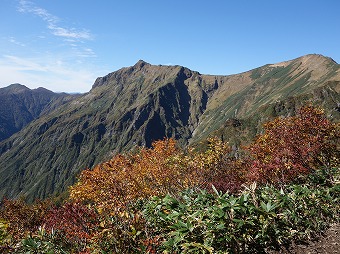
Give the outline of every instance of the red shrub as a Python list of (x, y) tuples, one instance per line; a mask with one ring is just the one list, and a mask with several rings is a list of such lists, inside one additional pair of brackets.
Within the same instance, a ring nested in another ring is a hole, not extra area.
[(267, 182), (286, 182), (291, 180), (302, 174), (306, 174), (321, 166), (329, 166), (336, 161), (339, 155), (339, 150), (336, 143), (339, 139), (339, 125), (332, 123), (327, 119), (322, 110), (309, 106), (300, 109), (296, 116), (284, 118), (277, 118), (269, 122), (264, 125), (264, 134), (258, 136), (254, 143), (247, 147), (253, 159), (250, 164), (248, 176), (250, 181)]
[(75, 203), (66, 203), (60, 207), (54, 207), (47, 213), (44, 221), (47, 232), (51, 233), (53, 232), (63, 241), (67, 243), (76, 243), (82, 245), (86, 244), (94, 235), (95, 232), (98, 227), (99, 221), (97, 218), (97, 215), (94, 210), (87, 207), (83, 205)]

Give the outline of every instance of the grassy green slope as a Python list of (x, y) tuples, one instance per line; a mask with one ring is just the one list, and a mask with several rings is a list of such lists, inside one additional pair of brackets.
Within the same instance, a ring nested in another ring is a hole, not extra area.
[[(297, 107), (309, 102), (313, 104), (318, 104), (324, 106), (329, 112), (334, 111), (335, 116), (338, 117), (335, 109), (340, 101), (339, 98), (340, 80), (339, 65), (330, 59), (319, 55), (310, 55), (290, 61), (274, 65), (267, 65), (244, 74), (250, 77), (251, 81), (244, 88), (221, 101), (218, 105), (214, 105), (211, 110), (208, 103), (207, 109), (202, 116), (200, 123), (190, 143), (194, 143), (205, 138), (210, 134), (222, 128), (223, 129), (231, 127), (228, 123), (231, 119), (242, 119), (245, 121), (243, 125), (247, 132), (251, 131), (253, 136), (264, 121), (283, 113), (276, 110), (277, 105), (285, 105), (290, 108), (286, 114), (292, 114)], [(294, 101), (294, 108), (292, 108), (292, 101)], [(218, 96), (219, 92), (217, 89), (216, 93)], [(238, 82), (233, 85), (238, 86)]]
[[(16, 197), (20, 195), (26, 195), (31, 202), (34, 198), (43, 198), (53, 193), (64, 191), (67, 186), (73, 183), (79, 170), (92, 166), (111, 157), (112, 153), (130, 149), (137, 145), (143, 145), (150, 146), (153, 140), (161, 139), (165, 136), (179, 138), (184, 145), (191, 136), (192, 131), (205, 107), (207, 94), (201, 86), (199, 74), (179, 66), (153, 66), (141, 61), (129, 68), (124, 68), (105, 77), (98, 79), (90, 92), (66, 104), (49, 114), (34, 121), (26, 128), (9, 139), (0, 144), (0, 196)], [(183, 82), (190, 78), (190, 85)], [(205, 83), (204, 87), (209, 90), (209, 85)]]
[(43, 198), (51, 194), (64, 191), (75, 179), (80, 170), (94, 165), (111, 157), (113, 153), (129, 150), (138, 145), (150, 146), (152, 141), (166, 137), (175, 137), (182, 146), (199, 142), (210, 135), (217, 134), (229, 141), (232, 136), (240, 137), (235, 142), (246, 141), (258, 132), (262, 122), (268, 120), (271, 116), (292, 114), (297, 107), (309, 101), (325, 106), (329, 113), (338, 119), (340, 84), (339, 65), (330, 59), (317, 55), (309, 55), (294, 60), (273, 65), (267, 65), (245, 73), (227, 76), (202, 75), (180, 66), (154, 66), (141, 61), (131, 67), (123, 68), (104, 77), (97, 79), (90, 92), (60, 106), (53, 111), (35, 120), (25, 128), (8, 139), (0, 142), (0, 196), (17, 197), (24, 194), (31, 201), (35, 198)]

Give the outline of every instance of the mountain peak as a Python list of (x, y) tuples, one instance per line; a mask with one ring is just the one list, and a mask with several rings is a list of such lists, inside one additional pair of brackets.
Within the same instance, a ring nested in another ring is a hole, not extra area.
[(10, 85), (6, 88), (10, 91), (13, 92), (17, 92), (26, 90), (30, 90), (29, 88), (25, 86), (18, 83), (15, 83)]
[[(62, 192), (73, 182), (77, 173), (84, 168), (89, 168), (107, 158), (113, 153), (122, 152), (132, 149), (136, 146), (151, 146), (153, 141), (169, 137), (176, 138), (181, 146), (198, 144), (210, 136), (217, 136), (238, 146), (261, 131), (260, 127), (265, 119), (281, 115), (285, 116), (294, 114), (295, 110), (301, 106), (311, 103), (326, 106), (327, 113), (334, 119), (340, 119), (337, 102), (340, 101), (340, 66), (333, 64), (330, 59), (320, 55), (308, 55), (295, 59), (274, 65), (266, 65), (244, 73), (225, 76), (213, 75), (203, 75), (178, 65), (153, 65), (140, 60), (132, 66), (122, 68), (97, 79), (91, 91), (74, 99), (57, 98), (53, 101), (43, 93), (32, 93), (25, 97), (26, 91), (14, 96), (9, 93), (7, 97), (0, 98), (0, 130), (11, 124), (13, 131), (4, 133), (0, 146), (0, 199), (4, 196), (12, 198), (24, 195), (32, 201), (36, 198), (43, 198), (54, 192)], [(13, 115), (18, 113), (24, 116), (17, 121)], [(20, 84), (13, 87), (23, 88)], [(13, 110), (9, 111), (11, 105)]]
[(309, 54), (305, 55), (299, 58), (297, 58), (303, 62), (307, 63), (312, 62), (331, 62), (336, 63), (332, 58), (324, 56), (325, 55), (317, 54)]
[(328, 65), (338, 64), (331, 58), (320, 54), (308, 54), (303, 56), (296, 58), (292, 60), (281, 62), (273, 64), (270, 64), (270, 66), (275, 67), (281, 66), (284, 67), (288, 66), (288, 65), (293, 63), (301, 65), (300, 66), (300, 68), (315, 69), (321, 68), (326, 69)]
[(149, 64), (147, 62), (141, 59), (140, 60), (139, 59), (135, 65), (140, 65)]
[(133, 67), (134, 69), (138, 69), (139, 70), (143, 68), (144, 66), (149, 65), (151, 65), (143, 60), (139, 60)]

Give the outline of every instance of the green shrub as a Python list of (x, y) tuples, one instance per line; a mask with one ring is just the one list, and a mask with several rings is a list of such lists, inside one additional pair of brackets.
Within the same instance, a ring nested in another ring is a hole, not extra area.
[[(154, 235), (164, 240), (160, 249), (168, 253), (258, 253), (274, 248), (278, 249), (282, 246), (294, 241), (304, 240), (310, 238), (316, 233), (322, 231), (332, 222), (338, 219), (340, 210), (339, 201), (340, 188), (338, 182), (333, 182), (332, 186), (326, 188), (314, 183), (300, 185), (292, 184), (279, 189), (272, 186), (257, 187), (254, 183), (238, 195), (223, 194), (221, 193), (211, 194), (204, 191), (198, 191), (188, 190), (182, 193), (178, 199), (167, 195), (163, 198), (155, 197), (145, 206), (144, 213), (150, 228), (154, 228)], [(323, 173), (317, 172), (313, 177), (322, 179)]]

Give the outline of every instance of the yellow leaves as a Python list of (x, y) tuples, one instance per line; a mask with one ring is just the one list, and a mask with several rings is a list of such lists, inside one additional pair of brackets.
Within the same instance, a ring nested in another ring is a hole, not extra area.
[(172, 138), (153, 142), (153, 148), (140, 148), (137, 153), (124, 155), (121, 154), (117, 155), (109, 161), (96, 166), (93, 170), (88, 169), (83, 171), (80, 176), (78, 183), (70, 188), (70, 198), (77, 201), (88, 202), (101, 208), (101, 212), (114, 210), (114, 207), (120, 207), (141, 198), (145, 198), (156, 195), (165, 195), (169, 193), (175, 194), (179, 191), (187, 188), (200, 186), (215, 174), (216, 166), (223, 160), (230, 151), (228, 145), (216, 139), (209, 140), (210, 144), (208, 151), (204, 153), (197, 153), (192, 149), (188, 149), (187, 155), (176, 147), (176, 142)]

